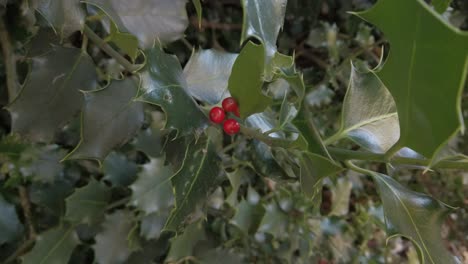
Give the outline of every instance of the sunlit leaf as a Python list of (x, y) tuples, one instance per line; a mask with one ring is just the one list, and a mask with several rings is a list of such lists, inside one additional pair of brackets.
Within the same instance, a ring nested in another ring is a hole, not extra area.
[(36, 243), (31, 251), (23, 257), (23, 263), (26, 264), (49, 263), (68, 263), (70, 257), (74, 248), (78, 245), (79, 241), (76, 235), (73, 227), (65, 225), (60, 227), (49, 230), (39, 235), (36, 239)]
[(231, 94), (238, 102), (240, 111), (240, 117), (245, 118), (254, 113), (262, 112), (268, 106), (272, 103), (271, 99), (262, 93), (264, 64), (264, 47), (262, 44), (258, 45), (250, 41), (243, 47), (243, 48), (234, 63), (228, 84), (229, 90)]
[(108, 41), (112, 42), (130, 57), (133, 62), (136, 58), (138, 54), (138, 39), (133, 35), (129, 33), (124, 32), (120, 32), (115, 23), (111, 22), (110, 25), (110, 31), (109, 36), (105, 39)]
[(338, 132), (325, 141), (326, 145), (344, 137), (348, 137), (357, 143), (373, 152), (381, 153), (385, 153), (390, 147), (396, 143), (400, 135), (396, 107), (393, 98), (381, 81), (372, 71), (360, 71), (353, 64), (348, 89), (343, 104), (341, 119), (341, 126)]
[(23, 226), (19, 219), (15, 209), (15, 205), (11, 204), (4, 199), (2, 195), (0, 195), (0, 245), (6, 243), (11, 242), (19, 238), (23, 231)]
[(31, 71), (20, 93), (8, 108), (11, 113), (12, 119), (12, 132), (22, 135), (34, 141), (46, 142), (52, 140), (56, 131), (67, 123), (72, 117), (78, 113), (82, 106), (83, 96), (80, 90), (88, 90), (93, 88), (97, 77), (94, 64), (90, 57), (79, 49), (73, 48), (55, 47), (52, 51), (40, 57), (36, 57), (31, 60)]
[(130, 79), (113, 80), (110, 85), (102, 89), (85, 93), (85, 104), (82, 116), (81, 141), (78, 145), (67, 157), (69, 159), (90, 159), (103, 160), (112, 149), (126, 143), (136, 132), (142, 124), (143, 120), (143, 104), (134, 100), (137, 90), (136, 83)]
[(121, 32), (127, 32), (135, 35), (143, 48), (149, 48), (153, 46), (155, 42), (159, 42), (166, 43), (174, 41), (183, 36), (183, 34), (188, 24), (187, 14), (185, 8), (186, 0), (160, 1), (153, 1), (139, 0), (129, 2), (125, 0), (85, 0), (84, 2), (92, 4), (103, 10), (113, 21)]
[(172, 212), (166, 224), (165, 228), (169, 230), (176, 230), (185, 222), (188, 215), (194, 212), (197, 206), (204, 202), (205, 198), (209, 195), (210, 191), (215, 188), (215, 181), (218, 175), (220, 169), (219, 164), (219, 159), (210, 138), (201, 138), (195, 143), (190, 144), (187, 149), (182, 168), (171, 178), (172, 183), (176, 200), (176, 206)]
[(84, 187), (76, 189), (74, 193), (66, 199), (66, 212), (64, 218), (73, 223), (80, 223), (91, 224), (101, 220), (105, 213), (106, 207), (111, 195), (110, 189), (104, 185), (93, 179)]
[(408, 147), (430, 159), (440, 147), (444, 143), (463, 127), (460, 101), (467, 68), (466, 64), (468, 53), (468, 33), (463, 33), (450, 25), (444, 20), (422, 0), (407, 1), (403, 0), (380, 0), (369, 10), (357, 14), (363, 18), (374, 24), (383, 32), (390, 43), (390, 52), (382, 70), (377, 73), (394, 98), (397, 107), (400, 124), (400, 137), (393, 150), (397, 150), (403, 147)]
[[(276, 44), (279, 32), (283, 25), (284, 17), (286, 9), (287, 0), (258, 1), (256, 0), (242, 0), (242, 4), (244, 12), (242, 36), (242, 42), (251, 37), (257, 38), (263, 42), (265, 46), (265, 57), (263, 57), (268, 68), (271, 60), (274, 56), (277, 49)], [(268, 72), (267, 75), (271, 75)]]
[(195, 51), (185, 66), (184, 70), (184, 74), (187, 80), (188, 87), (187, 88), (188, 93), (199, 100), (203, 101), (210, 104), (217, 104), (224, 98), (230, 96), (228, 88), (228, 82), (235, 59), (236, 61), (237, 54), (222, 52), (212, 49), (204, 50)]
[(81, 8), (79, 0), (64, 0), (60, 1), (48, 0), (37, 0), (35, 4), (37, 5), (36, 8), (39, 13), (47, 20), (57, 33), (63, 38), (70, 36), (74, 32), (82, 29), (85, 19), (85, 12)]
[(140, 75), (141, 81), (141, 87), (138, 100), (161, 106), (166, 114), (166, 128), (175, 129), (178, 131), (178, 136), (182, 136), (191, 134), (205, 127), (208, 120), (198, 107), (195, 101), (187, 94), (186, 89), (187, 85), (179, 61), (175, 56), (167, 54), (159, 47), (155, 47), (146, 52), (147, 62), (145, 69)]
[(154, 213), (161, 213), (168, 212), (174, 204), (174, 195), (171, 186), (171, 177), (173, 173), (172, 169), (168, 166), (164, 166), (164, 160), (160, 159), (150, 159), (149, 163), (143, 165), (142, 170), (138, 175), (137, 180), (130, 186), (132, 193), (130, 200), (130, 204), (140, 209), (147, 215)]
[(100, 264), (124, 264), (132, 251), (129, 245), (128, 236), (134, 224), (133, 221), (133, 217), (130, 212), (124, 211), (118, 211), (106, 216), (106, 219), (103, 223), (103, 231), (98, 234), (95, 238), (96, 242), (93, 246), (96, 261)]

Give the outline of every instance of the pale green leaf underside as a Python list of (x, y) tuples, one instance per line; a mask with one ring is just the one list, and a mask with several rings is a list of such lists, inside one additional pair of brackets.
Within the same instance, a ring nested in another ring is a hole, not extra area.
[(451, 137), (463, 127), (460, 103), (462, 89), (465, 81), (468, 64), (468, 34), (452, 27), (425, 3), (421, 0), (379, 0), (370, 10), (357, 14), (380, 28), (390, 43), (390, 52), (382, 70), (377, 74), (395, 99), (400, 123), (400, 137), (395, 148), (408, 147), (429, 158)]
[(262, 93), (264, 66), (264, 47), (262, 44), (258, 45), (249, 41), (243, 48), (234, 63), (228, 84), (229, 90), (231, 94), (238, 102), (240, 111), (240, 117), (245, 118), (252, 114), (264, 111), (267, 106), (273, 101)]

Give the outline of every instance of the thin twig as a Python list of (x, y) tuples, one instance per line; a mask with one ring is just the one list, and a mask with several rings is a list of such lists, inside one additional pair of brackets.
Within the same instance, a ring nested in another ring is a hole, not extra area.
[(141, 68), (137, 65), (135, 65), (130, 62), (115, 50), (107, 43), (95, 33), (92, 29), (85, 25), (83, 30), (84, 34), (100, 48), (107, 54), (113, 58), (127, 70), (130, 72), (134, 72)]
[(25, 219), (26, 222), (28, 227), (29, 239), (34, 240), (36, 237), (36, 232), (33, 223), (31, 209), (31, 203), (30, 203), (27, 189), (23, 186), (19, 186), (19, 193), (20, 201), (23, 211)]
[(2, 17), (0, 17), (0, 44), (1, 44), (4, 61), (6, 71), (7, 87), (9, 102), (12, 102), (17, 94), (18, 90), (18, 81), (16, 69), (16, 63), (15, 54), (12, 48), (10, 35), (7, 30), (6, 26)]

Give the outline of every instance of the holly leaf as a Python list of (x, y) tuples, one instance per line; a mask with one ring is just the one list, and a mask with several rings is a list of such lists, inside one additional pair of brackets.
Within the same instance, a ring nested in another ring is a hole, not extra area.
[(68, 263), (69, 260), (74, 249), (79, 243), (79, 241), (72, 226), (64, 225), (50, 230), (49, 230), (37, 236), (35, 245), (32, 250), (23, 257), (22, 263), (26, 264), (49, 263)]
[(154, 213), (168, 212), (174, 204), (174, 194), (173, 194), (170, 180), (173, 173), (172, 169), (168, 166), (164, 166), (164, 160), (160, 159), (150, 159), (150, 162), (142, 166), (142, 170), (139, 174), (137, 180), (130, 186), (132, 193), (130, 200), (130, 204), (140, 209), (147, 215)]
[(300, 182), (302, 190), (306, 196), (314, 198), (321, 191), (322, 183), (322, 179), (335, 175), (342, 171), (343, 169), (342, 167), (328, 158), (322, 156), (314, 153), (307, 152), (303, 152), (299, 157), (300, 165)]
[(434, 0), (431, 2), (434, 7), (435, 10), (439, 13), (443, 13), (449, 6), (452, 1), (453, 0)]
[(176, 201), (176, 205), (171, 213), (164, 229), (171, 230), (176, 230), (185, 222), (188, 215), (194, 212), (197, 206), (204, 201), (214, 187), (214, 183), (218, 175), (220, 167), (220, 161), (216, 153), (215, 148), (211, 141), (211, 138), (201, 138), (196, 142), (190, 143), (186, 151), (184, 161), (182, 167), (171, 179)]
[(103, 229), (95, 238), (96, 242), (93, 246), (96, 261), (101, 264), (123, 264), (130, 255), (132, 251), (129, 245), (128, 236), (134, 225), (134, 217), (130, 212), (121, 210), (106, 216), (106, 219), (103, 224)]
[(168, 43), (176, 40), (183, 36), (183, 34), (188, 24), (187, 14), (185, 8), (186, 0), (162, 1), (139, 1), (129, 2), (125, 0), (85, 0), (84, 2), (97, 6), (106, 13), (117, 26), (120, 32), (126, 32), (135, 35), (143, 48), (149, 48), (153, 46), (156, 41), (162, 43)]
[(0, 245), (14, 241), (20, 237), (24, 229), (22, 224), (19, 219), (14, 205), (9, 203), (4, 199), (2, 195), (0, 195)]
[(28, 148), (28, 144), (22, 141), (18, 135), (11, 134), (1, 138), (0, 143), (0, 158), (5, 156), (14, 159), (18, 159), (23, 152)]
[(79, 0), (65, 0), (61, 1), (47, 0), (37, 0), (35, 3), (36, 9), (48, 22), (52, 27), (56, 33), (60, 35), (61, 39), (69, 36), (76, 31), (81, 30), (85, 20), (85, 11), (81, 8)]
[(287, 214), (282, 211), (276, 203), (276, 201), (273, 201), (265, 206), (265, 213), (261, 222), (257, 232), (268, 233), (272, 235), (277, 238), (284, 238), (288, 237), (287, 227), (288, 227), (290, 220)]
[(52, 140), (57, 129), (62, 127), (82, 108), (83, 97), (80, 90), (87, 90), (92, 89), (97, 78), (93, 61), (88, 55), (75, 48), (54, 47), (50, 52), (42, 56), (31, 59), (31, 71), (19, 94), (8, 108), (12, 117), (12, 132), (24, 136), (33, 141), (47, 142)]
[(228, 81), (232, 68), (238, 54), (236, 54), (218, 51), (213, 49), (201, 50), (194, 52), (185, 66), (184, 71), (188, 86), (187, 91), (188, 93), (197, 99), (212, 105), (219, 103), (223, 98), (231, 96), (228, 89)]
[(374, 72), (369, 70), (365, 71), (361, 71), (352, 65), (350, 80), (347, 92), (345, 96), (342, 109), (340, 129), (332, 136), (323, 142), (327, 145), (345, 137), (350, 139), (369, 150), (376, 153), (384, 153), (397, 142), (400, 135), (396, 106), (392, 96)]
[(85, 103), (82, 115), (81, 130), (81, 140), (78, 146), (64, 159), (95, 159), (99, 161), (103, 160), (112, 149), (126, 143), (137, 131), (143, 123), (144, 116), (142, 103), (134, 100), (137, 90), (135, 82), (130, 79), (113, 80), (110, 85), (102, 89), (85, 93)]
[[(242, 36), (241, 37), (241, 43), (252, 37), (259, 39), (265, 45), (264, 56), (265, 65), (269, 65), (272, 58), (274, 57), (277, 50), (276, 43), (280, 29), (282, 28), (286, 9), (287, 0), (264, 1), (248, 0), (242, 0), (243, 12), (244, 12)], [(267, 71), (268, 76), (270, 71)]]
[(114, 186), (127, 186), (131, 184), (136, 178), (137, 174), (137, 170), (138, 168), (135, 162), (129, 160), (124, 154), (116, 152), (111, 152), (106, 158), (103, 163), (103, 169), (104, 175), (103, 179), (108, 181)]
[(74, 193), (66, 199), (66, 212), (64, 218), (73, 223), (77, 224), (81, 223), (90, 224), (95, 223), (103, 217), (106, 210), (106, 207), (111, 195), (110, 189), (92, 178), (90, 182), (84, 187), (76, 189)]
[(377, 73), (394, 98), (397, 108), (400, 124), (400, 137), (398, 141), (390, 151), (397, 150), (405, 146), (431, 159), (436, 151), (463, 127), (460, 103), (467, 69), (466, 63), (468, 55), (468, 33), (459, 30), (451, 26), (443, 19), (422, 0), (407, 1), (403, 0), (379, 0), (370, 10), (356, 14), (375, 25), (382, 30), (390, 42), (391, 50), (382, 70)]
[(111, 20), (110, 27), (110, 32), (105, 41), (109, 41), (113, 43), (129, 56), (132, 61), (136, 61), (135, 60), (138, 54), (138, 39), (133, 35), (129, 33), (124, 32), (120, 32), (115, 24)]
[(141, 88), (139, 93), (138, 100), (152, 104), (162, 106), (166, 115), (166, 123), (165, 127), (171, 129), (176, 129), (177, 133), (176, 137), (193, 134), (196, 130), (202, 130), (206, 125), (207, 119), (194, 100), (186, 93), (187, 85), (178, 59), (173, 55), (166, 54), (161, 48), (157, 46), (145, 52), (147, 56), (147, 62), (144, 71), (140, 73), (141, 83)]
[(171, 241), (171, 246), (165, 262), (175, 262), (182, 258), (189, 256), (193, 256), (195, 252), (194, 249), (197, 244), (201, 241), (206, 240), (206, 235), (202, 221), (198, 221), (187, 226), (182, 234), (173, 238)]
[(27, 164), (28, 166), (23, 166), (21, 173), (25, 178), (31, 178), (35, 181), (46, 183), (52, 183), (58, 179), (63, 178), (63, 172), (64, 164), (60, 162), (60, 161), (67, 152), (56, 145), (48, 145), (43, 147), (35, 148), (31, 148), (25, 151), (21, 155), (21, 162), (25, 165)]
[(444, 219), (448, 212), (449, 207), (445, 204), (427, 195), (409, 190), (389, 176), (375, 172), (359, 169), (359, 171), (372, 176), (378, 188), (382, 200), (387, 232), (390, 238), (397, 236), (403, 236), (411, 240), (418, 249), (421, 263), (458, 263), (455, 257), (451, 255), (442, 242), (441, 231), (441, 227)]
[(165, 224), (169, 216), (169, 212), (167, 211), (168, 212), (152, 213), (148, 215), (147, 215), (142, 219), (140, 227), (140, 236), (146, 239), (146, 240), (157, 239), (160, 237), (163, 230)]
[(241, 230), (245, 234), (251, 234), (255, 233), (265, 213), (265, 209), (261, 204), (257, 203), (253, 203), (246, 200), (242, 200), (238, 205), (236, 209), (236, 213), (230, 222), (232, 224)]
[(238, 102), (240, 111), (240, 117), (245, 118), (252, 114), (264, 111), (266, 107), (272, 103), (271, 99), (262, 93), (264, 65), (264, 48), (263, 44), (258, 45), (250, 41), (243, 47), (243, 48), (234, 63), (228, 83), (229, 90), (231, 94)]

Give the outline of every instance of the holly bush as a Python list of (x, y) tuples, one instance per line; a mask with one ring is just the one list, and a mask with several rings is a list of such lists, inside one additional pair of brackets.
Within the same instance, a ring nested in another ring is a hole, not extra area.
[[(463, 101), (468, 62), (468, 3), (462, 0), (362, 0), (188, 1), (62, 0), (0, 0), (1, 73), (0, 154), (0, 260), (5, 263), (355, 263), (457, 263), (467, 259), (466, 172), (468, 165), (465, 150)], [(221, 103), (229, 96), (234, 100), (234, 109)]]

